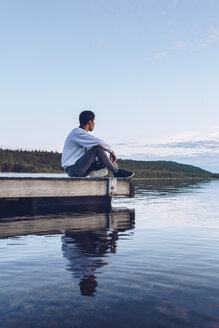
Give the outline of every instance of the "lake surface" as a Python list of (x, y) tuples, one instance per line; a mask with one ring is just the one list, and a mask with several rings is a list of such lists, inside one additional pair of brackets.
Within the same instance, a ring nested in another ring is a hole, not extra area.
[(110, 213), (70, 213), (32, 217), (0, 218), (0, 328), (40, 327), (53, 328), (78, 327), (212, 327), (219, 327), (219, 180), (205, 181), (135, 180), (136, 198), (117, 198), (113, 200), (114, 211)]

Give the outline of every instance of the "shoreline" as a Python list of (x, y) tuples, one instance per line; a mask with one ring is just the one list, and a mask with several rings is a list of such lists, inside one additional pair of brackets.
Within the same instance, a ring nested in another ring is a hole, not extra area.
[[(192, 176), (176, 177), (133, 177), (132, 180), (201, 180), (208, 180), (219, 179), (219, 174), (215, 173), (217, 174), (212, 174), (212, 176), (205, 176), (207, 177), (202, 176), (198, 176), (190, 177)], [(1, 172), (0, 170), (0, 177), (3, 176), (28, 176), (41, 176), (43, 177), (50, 176), (52, 177), (56, 175), (66, 177), (68, 177), (67, 173), (63, 172), (17, 172)]]

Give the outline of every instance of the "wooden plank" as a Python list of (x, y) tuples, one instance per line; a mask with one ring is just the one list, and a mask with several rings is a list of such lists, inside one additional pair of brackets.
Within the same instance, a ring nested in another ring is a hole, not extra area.
[(8, 198), (21, 197), (25, 198), (32, 197), (71, 197), (102, 196), (132, 196), (130, 181), (126, 179), (104, 178), (46, 178), (42, 177), (38, 178), (25, 177), (21, 178), (9, 177), (0, 177), (0, 198)]

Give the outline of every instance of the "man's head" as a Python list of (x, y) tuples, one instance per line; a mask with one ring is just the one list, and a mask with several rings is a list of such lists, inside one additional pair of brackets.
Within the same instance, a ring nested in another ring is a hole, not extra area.
[(95, 123), (95, 114), (91, 111), (84, 111), (80, 113), (79, 118), (80, 126), (84, 127), (82, 128), (86, 127), (86, 131), (88, 129), (89, 131), (93, 131)]

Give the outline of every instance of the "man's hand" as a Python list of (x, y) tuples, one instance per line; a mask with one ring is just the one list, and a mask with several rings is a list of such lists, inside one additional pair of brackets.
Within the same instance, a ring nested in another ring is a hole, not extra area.
[(110, 159), (113, 164), (117, 166), (119, 165), (116, 163), (117, 159), (116, 155), (114, 151), (113, 150), (110, 154)]

